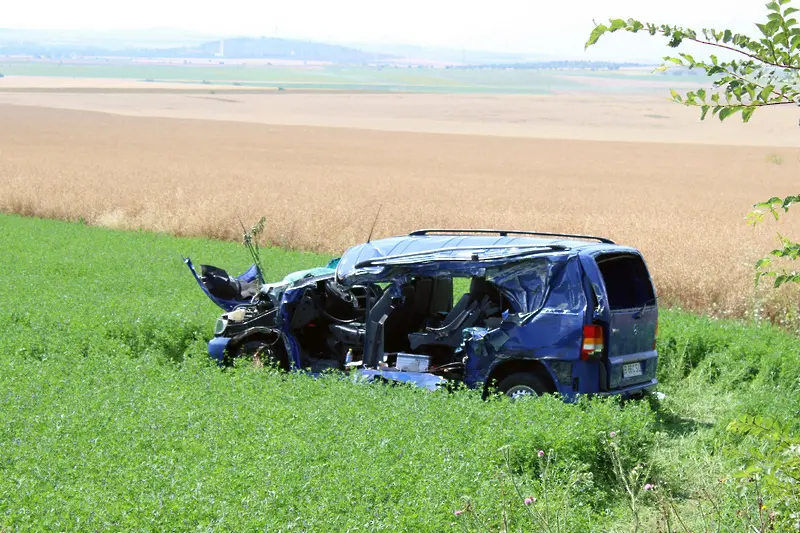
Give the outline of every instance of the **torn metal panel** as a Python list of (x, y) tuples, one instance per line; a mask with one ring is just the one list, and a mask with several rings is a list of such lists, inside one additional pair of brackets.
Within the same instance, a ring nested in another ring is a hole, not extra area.
[(491, 279), (506, 290), (509, 298), (514, 297), (517, 309), (524, 312), (505, 313), (500, 326), (494, 329), (480, 328), (470, 328), (464, 331), (463, 351), (466, 357), (465, 383), (472, 385), (485, 381), (494, 369), (507, 360), (532, 359), (539, 360), (547, 367), (547, 360), (571, 361), (579, 358), (587, 300), (581, 286), (581, 270), (577, 256), (571, 256), (557, 262), (538, 260), (531, 265), (520, 265), (500, 271)]
[[(236, 307), (245, 303), (249, 302), (250, 298), (224, 298), (214, 294), (212, 292), (197, 272), (194, 266), (189, 258), (184, 258), (184, 262), (203, 291), (213, 302), (225, 311), (231, 311)], [(258, 279), (258, 270), (254, 264), (246, 272), (232, 279), (246, 283), (252, 283)]]
[(368, 381), (374, 381), (377, 379), (382, 379), (395, 382), (412, 384), (431, 391), (436, 390), (446, 384), (448, 380), (442, 377), (428, 373), (400, 371), (377, 370), (364, 369), (357, 373)]

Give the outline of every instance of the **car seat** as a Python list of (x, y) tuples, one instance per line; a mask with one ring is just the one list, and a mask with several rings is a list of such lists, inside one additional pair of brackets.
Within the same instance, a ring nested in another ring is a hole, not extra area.
[(411, 350), (415, 350), (424, 345), (446, 346), (456, 348), (461, 344), (462, 338), (461, 332), (466, 328), (473, 327), (480, 321), (498, 313), (501, 308), (501, 295), (495, 286), (481, 277), (475, 277), (471, 280), (469, 292), (464, 294), (439, 325), (426, 327), (424, 331), (408, 334), (409, 342)]

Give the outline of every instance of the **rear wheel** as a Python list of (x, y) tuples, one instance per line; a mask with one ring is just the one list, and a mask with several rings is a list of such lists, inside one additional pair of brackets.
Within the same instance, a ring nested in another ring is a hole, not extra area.
[(525, 396), (540, 396), (546, 393), (552, 392), (544, 380), (534, 373), (526, 372), (517, 372), (506, 377), (499, 382), (497, 387), (500, 392), (513, 399)]

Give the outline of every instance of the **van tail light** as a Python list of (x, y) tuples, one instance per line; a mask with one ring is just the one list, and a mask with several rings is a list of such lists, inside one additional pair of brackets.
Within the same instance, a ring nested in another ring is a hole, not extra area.
[(654, 336), (653, 345), (653, 350), (654, 352), (657, 348), (658, 329), (658, 325), (656, 325)]
[(598, 325), (589, 325), (584, 326), (583, 335), (583, 341), (580, 359), (583, 360), (588, 360), (593, 357), (597, 357), (601, 355), (604, 348), (604, 342), (603, 327)]

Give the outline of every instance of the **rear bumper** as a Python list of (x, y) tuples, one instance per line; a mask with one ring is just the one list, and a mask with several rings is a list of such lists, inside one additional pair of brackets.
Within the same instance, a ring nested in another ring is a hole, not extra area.
[(602, 396), (619, 395), (624, 397), (628, 397), (637, 395), (648, 392), (652, 392), (658, 384), (658, 380), (654, 378), (652, 380), (634, 385), (617, 389), (597, 393), (598, 396)]
[(217, 362), (217, 364), (222, 365), (224, 361), (226, 348), (231, 339), (228, 337), (214, 337), (208, 344), (208, 350), (209, 356)]
[[(625, 390), (632, 387), (638, 387), (645, 386), (650, 382), (656, 380), (656, 376), (658, 361), (658, 354), (656, 350), (652, 350), (638, 353), (632, 353), (620, 356), (612, 356), (608, 358), (607, 373), (608, 371), (608, 391), (612, 393), (616, 391)], [(623, 372), (624, 366), (631, 363), (640, 363), (642, 372), (641, 375), (628, 378), (624, 377)]]

